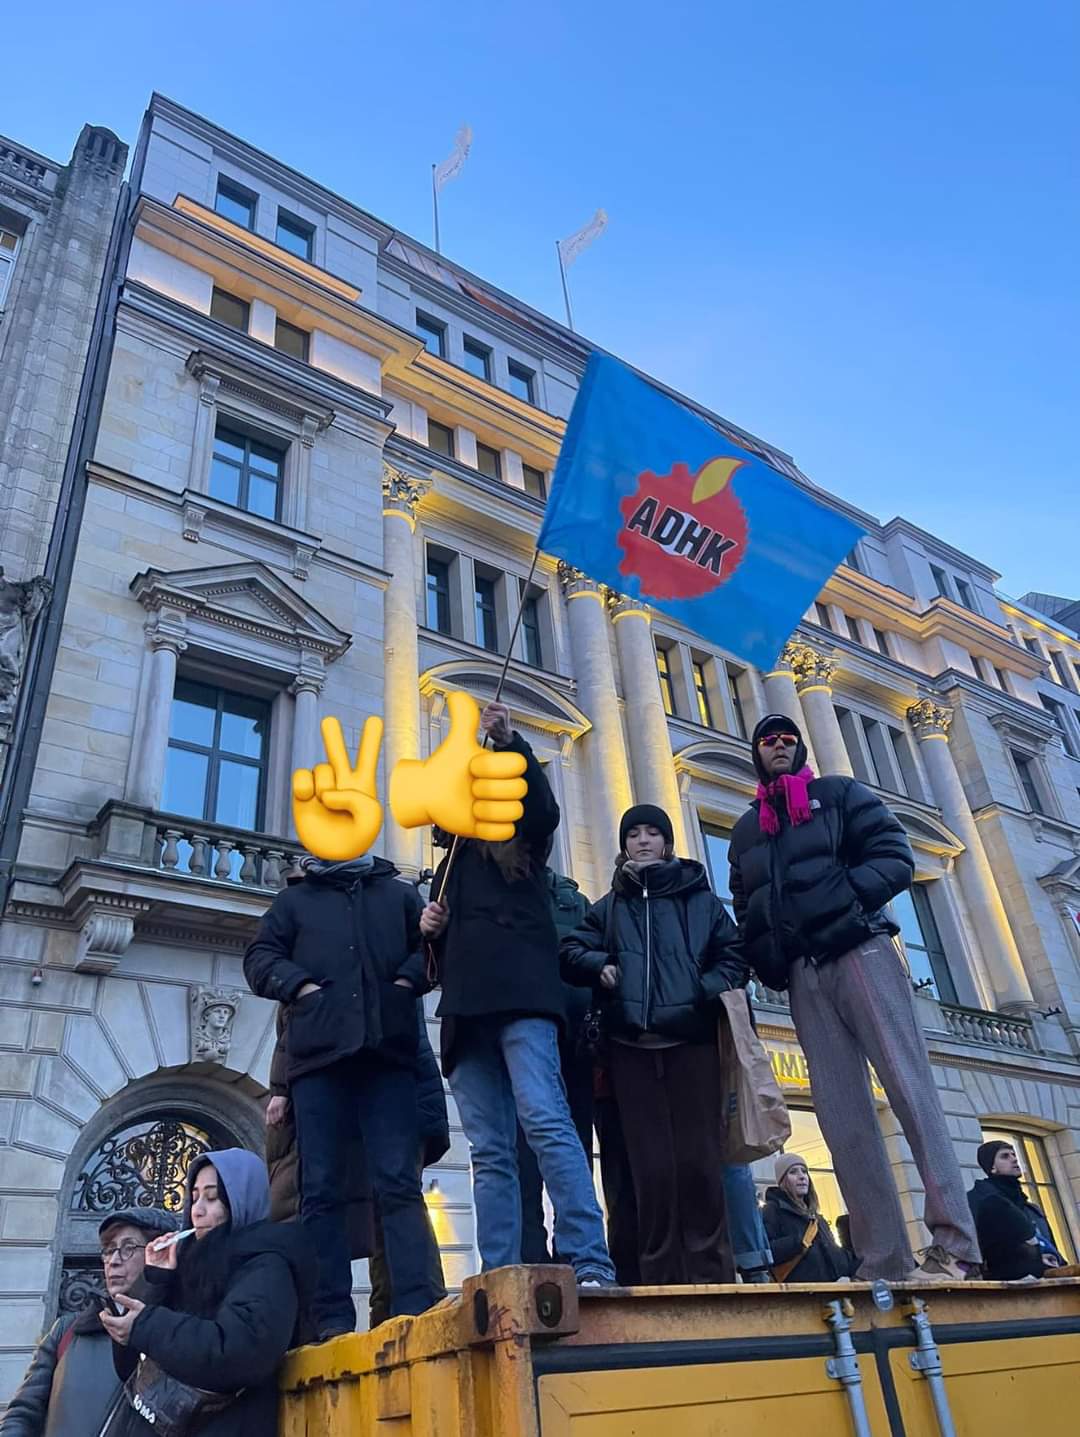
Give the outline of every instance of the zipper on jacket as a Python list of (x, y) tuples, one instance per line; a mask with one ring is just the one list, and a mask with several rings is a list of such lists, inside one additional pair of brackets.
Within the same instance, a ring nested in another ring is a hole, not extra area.
[(647, 877), (643, 873), (642, 882), (644, 903), (645, 955), (643, 1008), (643, 1030), (648, 1032), (649, 1010), (649, 1003), (651, 988), (651, 923)]

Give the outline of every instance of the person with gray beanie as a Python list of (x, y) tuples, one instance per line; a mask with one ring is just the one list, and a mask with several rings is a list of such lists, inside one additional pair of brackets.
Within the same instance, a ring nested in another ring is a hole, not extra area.
[(786, 1152), (777, 1156), (774, 1169), (775, 1183), (766, 1192), (763, 1216), (773, 1255), (773, 1278), (779, 1282), (828, 1283), (850, 1279), (851, 1271), (847, 1255), (834, 1238), (828, 1223), (821, 1213), (817, 1196), (806, 1159), (798, 1154)]
[(80, 1312), (61, 1314), (40, 1341), (24, 1379), (12, 1397), (0, 1421), (1, 1437), (83, 1437), (98, 1433), (120, 1396), (120, 1379), (113, 1364), (109, 1340), (98, 1319), (98, 1312), (132, 1290), (142, 1277), (147, 1244), (178, 1229), (178, 1216), (158, 1208), (116, 1208), (101, 1221), (98, 1229), (107, 1298), (93, 1297)]
[(661, 807), (640, 803), (623, 814), (619, 831), (620, 846), (611, 891), (591, 907), (579, 928), (561, 943), (563, 970), (568, 981), (598, 988), (609, 1049), (610, 1077), (633, 1178), (641, 1280), (653, 1284), (732, 1282), (735, 1274), (726, 1225), (721, 1071), (717, 1035), (721, 993), (744, 986), (747, 975), (734, 922), (711, 888), (703, 864), (674, 856), (672, 821)]

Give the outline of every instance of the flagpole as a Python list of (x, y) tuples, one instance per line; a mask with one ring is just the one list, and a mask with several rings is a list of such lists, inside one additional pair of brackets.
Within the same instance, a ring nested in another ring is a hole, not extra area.
[(555, 241), (567, 318), (567, 327), (573, 332), (574, 327), (567, 279), (560, 241)]
[[(535, 548), (527, 576), (520, 590), (518, 609), (508, 642), (492, 703), (499, 703), (507, 675), (513, 649), (523, 618), (524, 610), (539, 557), (539, 548)], [(459, 835), (455, 835), (449, 851), (438, 892), (434, 895), (433, 900), (438, 903), (442, 901), (453, 865), (462, 841)], [(485, 748), (489, 738), (485, 734), (484, 743)]]
[(432, 194), (434, 229), (434, 247), (437, 254), (441, 254), (438, 197), (438, 189), (436, 181), (437, 164), (432, 163)]

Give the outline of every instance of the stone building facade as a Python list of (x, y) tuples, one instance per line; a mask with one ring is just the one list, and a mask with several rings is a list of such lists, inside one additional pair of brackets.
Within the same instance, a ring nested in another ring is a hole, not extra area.
[[(319, 717), (336, 713), (353, 744), (368, 714), (384, 714), (383, 779), (400, 757), (427, 756), (445, 736), (447, 692), (491, 696), (519, 601), (525, 605), (504, 695), (544, 766), (564, 812), (553, 861), (596, 897), (607, 888), (619, 814), (632, 799), (662, 802), (674, 817), (680, 850), (707, 862), (718, 891), (727, 892), (726, 834), (754, 792), (748, 733), (762, 712), (779, 709), (802, 722), (818, 769), (855, 774), (880, 790), (909, 831), (919, 864), (915, 894), (898, 908), (940, 1089), (966, 1170), (984, 1131), (1016, 1133), (1066, 1247), (1080, 1243), (1080, 728), (1080, 639), (1049, 616), (999, 599), (990, 569), (903, 520), (874, 521), (768, 673), (755, 672), (649, 609), (543, 556), (527, 581), (547, 487), (588, 348), (578, 337), (198, 116), (155, 96), (139, 136), (115, 343), (60, 646), (10, 900), (0, 930), (0, 1382), (11, 1387), (43, 1322), (94, 1282), (93, 1235), (102, 1213), (141, 1194), (172, 1203), (186, 1160), (206, 1145), (260, 1142), (275, 1011), (244, 989), (242, 948), (296, 850), (288, 803), (290, 770), (317, 757)], [(830, 1163), (813, 1118), (810, 1081), (781, 995), (756, 990), (760, 1026), (796, 1112), (795, 1140), (830, 1195)], [(453, 1148), (425, 1184), (453, 1286), (475, 1263), (467, 1152), (451, 1103)], [(378, 847), (414, 879), (432, 860), (424, 837), (388, 820)], [(881, 1120), (914, 1226), (920, 1180), (882, 1093)], [(707, 414), (799, 484), (807, 482), (785, 454)]]

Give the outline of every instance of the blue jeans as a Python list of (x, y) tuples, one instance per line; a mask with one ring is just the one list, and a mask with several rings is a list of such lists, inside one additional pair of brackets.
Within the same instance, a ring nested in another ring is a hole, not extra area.
[(736, 1267), (742, 1272), (772, 1266), (772, 1256), (756, 1195), (754, 1180), (749, 1166), (745, 1164), (726, 1164), (723, 1169), (723, 1176), (729, 1237)]
[(354, 1330), (356, 1323), (345, 1209), (348, 1145), (361, 1135), (383, 1226), (392, 1297), (391, 1315), (420, 1313), (441, 1299), (445, 1292), (434, 1285), (430, 1264), (431, 1236), (417, 1168), (417, 1154), (420, 1148), (414, 1071), (361, 1053), (300, 1077), (289, 1086), (296, 1126), (301, 1185), (301, 1221), (318, 1255), (318, 1276), (312, 1308), (317, 1331)]
[(607, 1250), (601, 1212), (595, 1195), (589, 1165), (572, 1121), (560, 1068), (556, 1023), (548, 1018), (533, 1018), (459, 1020), (458, 1056), (448, 1078), (471, 1149), (478, 1243), (484, 1270), (521, 1262), (522, 1226), (516, 1143), (519, 1123), (535, 1156), (555, 1210), (555, 1248), (574, 1268), (579, 1281), (593, 1278), (613, 1282), (614, 1272)]

